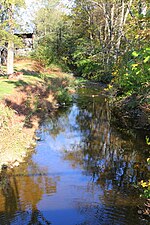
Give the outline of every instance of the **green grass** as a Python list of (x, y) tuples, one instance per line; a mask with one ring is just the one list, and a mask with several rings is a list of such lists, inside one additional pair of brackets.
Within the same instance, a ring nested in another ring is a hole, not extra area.
[(34, 75), (23, 75), (23, 79), (26, 83), (26, 84), (30, 85), (31, 83), (31, 85), (35, 83), (36, 82), (43, 82), (42, 78), (38, 77)]
[(12, 94), (14, 90), (18, 87), (23, 87), (27, 85), (33, 85), (37, 83), (39, 83), (41, 84), (45, 82), (46, 81), (52, 82), (52, 85), (54, 88), (55, 89), (59, 87), (60, 84), (61, 86), (61, 81), (69, 80), (70, 77), (66, 75), (65, 76), (61, 78), (57, 76), (54, 72), (53, 74), (38, 74), (38, 76), (31, 74), (23, 75), (23, 77), (19, 80), (12, 79), (10, 80), (6, 78), (1, 77), (0, 80), (0, 99), (1, 99), (8, 95)]
[(22, 87), (26, 85), (31, 85), (36, 83), (37, 82), (43, 83), (42, 82), (44, 81), (40, 78), (32, 75), (23, 75), (23, 78), (19, 80), (10, 80), (6, 78), (0, 78), (0, 99), (1, 99), (8, 95), (12, 94), (14, 90), (18, 87), (19, 87), (23, 86)]
[(8, 83), (8, 80), (6, 79), (0, 79), (0, 98), (1, 100), (4, 96), (12, 94), (14, 90), (16, 85), (13, 83)]
[[(27, 85), (35, 85), (42, 84), (46, 85), (52, 90), (55, 92), (60, 88), (63, 88), (64, 86), (73, 87), (83, 82), (83, 80), (75, 83), (72, 75), (61, 72), (60, 68), (56, 65), (52, 65), (49, 67), (44, 69), (48, 72), (43, 74), (38, 71), (38, 66), (37, 68), (35, 62), (31, 60), (31, 61), (24, 59), (26, 60), (20, 61), (16, 61), (14, 65), (14, 70), (17, 71), (22, 72), (23, 74), (20, 78), (19, 80), (13, 79), (9, 79), (6, 77), (1, 76), (0, 79), (0, 100), (4, 98), (5, 96), (10, 95), (12, 94), (14, 90), (18, 87), (24, 87)], [(6, 66), (1, 69), (6, 72)], [(66, 81), (66, 85), (64, 84)], [(39, 67), (40, 69), (40, 64)]]

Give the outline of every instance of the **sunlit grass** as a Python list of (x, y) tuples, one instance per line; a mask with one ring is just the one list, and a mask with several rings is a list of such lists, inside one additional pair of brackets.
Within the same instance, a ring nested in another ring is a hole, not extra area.
[(15, 88), (15, 84), (13, 83), (8, 83), (8, 79), (0, 79), (0, 99), (1, 99), (5, 96), (13, 93), (13, 92)]
[(23, 78), (19, 80), (13, 80), (12, 78), (12, 80), (1, 78), (0, 79), (0, 99), (4, 98), (4, 97), (13, 93), (16, 88), (21, 86), (30, 85), (34, 84), (38, 82), (43, 82), (42, 79), (36, 77), (30, 76), (23, 76)]
[(58, 74), (53, 73), (49, 74), (37, 74), (39, 75), (28, 74), (22, 75), (21, 79), (9, 79), (1, 77), (0, 80), (0, 99), (1, 99), (8, 95), (12, 94), (14, 90), (18, 87), (22, 87), (28, 85), (33, 85), (38, 83), (43, 84), (48, 82), (52, 84), (51, 85), (55, 86), (54, 87), (54, 88), (58, 87), (59, 88), (61, 84), (61, 81), (65, 80), (63, 81), (70, 82), (71, 84), (72, 77), (66, 74), (61, 74), (61, 76), (58, 76)]
[[(20, 87), (24, 87), (28, 85), (36, 85), (40, 82), (40, 85), (47, 85), (52, 91), (56, 92), (58, 88), (63, 88), (64, 86), (68, 86), (68, 88), (72, 88), (74, 85), (78, 85), (78, 84), (83, 82), (79, 81), (75, 83), (75, 81), (72, 75), (71, 74), (63, 73), (60, 68), (55, 65), (51, 65), (50, 67), (45, 68), (39, 63), (34, 60), (26, 59), (22, 59), (20, 60), (16, 60), (14, 66), (14, 70), (17, 72), (22, 72), (22, 73), (21, 77), (9, 79), (6, 77), (0, 77), (0, 99), (4, 98), (5, 96), (10, 95), (14, 92), (16, 88)], [(3, 71), (6, 71), (6, 66), (3, 66)]]
[(32, 75), (23, 75), (23, 79), (26, 83), (30, 85), (31, 84), (33, 84), (37, 82), (43, 82), (42, 78), (37, 77)]

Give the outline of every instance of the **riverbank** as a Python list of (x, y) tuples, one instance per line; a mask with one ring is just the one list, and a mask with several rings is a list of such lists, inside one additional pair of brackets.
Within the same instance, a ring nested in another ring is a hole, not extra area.
[[(116, 123), (119, 124), (120, 127), (137, 129), (138, 130), (145, 130), (150, 131), (150, 110), (149, 106), (147, 107), (148, 106), (138, 104), (139, 102), (135, 100), (131, 97), (132, 98), (127, 98), (120, 101), (116, 101), (112, 109), (112, 114), (116, 119)], [(134, 101), (136, 101), (137, 105), (133, 107), (130, 107), (131, 105)]]
[(17, 166), (21, 163), (36, 144), (36, 140), (35, 131), (38, 127), (42, 120), (49, 115), (54, 113), (61, 104), (67, 104), (71, 101), (71, 97), (70, 93), (74, 91), (73, 89), (74, 85), (74, 80), (73, 76), (67, 74), (62, 72), (59, 68), (45, 68), (43, 65), (36, 61), (28, 59), (23, 59), (15, 61), (15, 73), (8, 78), (4, 76), (0, 75), (0, 145), (0, 170), (7, 167), (10, 168)]
[[(0, 75), (0, 149), (0, 168), (18, 166), (24, 159), (36, 143), (35, 131), (43, 119), (49, 115), (53, 114), (61, 104), (68, 104), (71, 100), (71, 94), (74, 90), (74, 86), (76, 82), (73, 76), (62, 72), (59, 68), (54, 67), (50, 68), (46, 68), (40, 63), (34, 60), (28, 59), (15, 60), (15, 71), (14, 75), (8, 78), (5, 76)], [(141, 105), (141, 100), (138, 95), (128, 97), (114, 100), (112, 110), (113, 118), (116, 118), (115, 122), (121, 127), (129, 128), (131, 127), (137, 129), (150, 130), (150, 104), (145, 104), (148, 99), (148, 95)]]
[[(65, 203), (68, 210), (69, 206), (74, 212), (79, 211), (76, 204), (79, 198), (79, 209), (82, 204), (83, 209), (87, 209), (87, 202), (85, 202), (85, 196), (88, 203), (89, 211), (97, 201), (96, 212), (97, 216), (97, 206), (102, 206), (99, 210), (98, 222), (100, 217), (102, 217), (101, 212), (106, 212), (104, 217), (109, 218), (109, 214), (114, 215), (113, 220), (111, 215), (111, 218), (105, 222), (109, 224), (116, 218), (116, 222), (121, 221), (125, 224), (139, 224), (138, 206), (144, 204), (144, 200), (139, 197), (139, 191), (133, 186), (141, 180), (147, 178), (146, 158), (146, 154), (148, 147), (144, 141), (140, 138), (132, 137), (116, 130), (115, 126), (110, 124), (111, 113), (107, 99), (96, 85), (93, 87), (91, 82), (91, 87), (87, 86), (78, 88), (73, 104), (66, 108), (58, 110), (54, 115), (50, 115), (40, 126), (37, 132), (38, 137), (42, 140), (37, 142), (36, 150), (28, 158), (24, 164), (10, 171), (10, 173), (3, 173), (4, 177), (1, 187), (1, 191), (0, 200), (2, 204), (0, 208), (1, 214), (0, 219), (7, 218), (4, 223), (18, 223), (22, 217), (22, 212), (26, 213), (24, 217), (28, 223), (30, 217), (32, 220), (34, 211), (29, 210), (32, 209), (39, 210), (41, 216), (45, 210), (45, 204), (47, 212), (51, 212), (54, 208), (52, 202), (56, 202), (55, 206), (54, 218), (59, 218), (55, 213), (60, 214), (60, 205), (58, 199), (62, 199), (62, 207)], [(70, 220), (72, 223), (72, 216), (77, 219), (74, 223), (79, 223), (79, 214), (71, 214)], [(91, 224), (95, 223), (95, 208), (94, 213), (89, 216), (94, 218), (88, 222)], [(70, 211), (66, 210), (65, 216), (63, 211), (63, 218), (66, 218)], [(68, 190), (73, 187), (70, 192), (74, 195), (68, 195)], [(45, 217), (49, 222), (53, 223), (52, 219)], [(55, 223), (60, 225), (62, 220)], [(44, 207), (40, 207), (41, 201)], [(130, 213), (130, 217), (127, 217), (128, 212)], [(64, 224), (69, 224), (68, 220)], [(8, 209), (10, 209), (10, 213), (8, 214)], [(141, 208), (139, 213), (143, 212)], [(118, 220), (118, 218), (121, 212), (121, 216)], [(131, 222), (131, 213), (133, 219)], [(87, 215), (86, 211), (84, 217)], [(32, 225), (34, 221), (31, 220)]]
[[(145, 93), (143, 89), (143, 95), (138, 94), (140, 93), (133, 94), (129, 96), (120, 97), (116, 96), (113, 92), (113, 100), (111, 101), (112, 105), (111, 112), (112, 118), (112, 123), (114, 123), (120, 130), (124, 130), (126, 134), (129, 130), (139, 130), (141, 137), (145, 138), (145, 142), (147, 143), (147, 147), (148, 146), (150, 145), (149, 139), (150, 141), (150, 92), (146, 90)], [(143, 182), (143, 180), (139, 182), (138, 183), (137, 187), (141, 193), (141, 196), (145, 198), (145, 202), (142, 206), (138, 207), (138, 213), (142, 219), (147, 221), (149, 220), (150, 212), (150, 179), (146, 178)], [(147, 159), (147, 163), (144, 165), (148, 168), (147, 175), (149, 175), (149, 169), (150, 163), (149, 158), (148, 158)], [(148, 157), (149, 157), (149, 146), (147, 148)]]
[(150, 131), (150, 92), (143, 93), (143, 95), (137, 93), (129, 96), (118, 96), (117, 93), (119, 91), (114, 88), (113, 91), (108, 92), (108, 96), (110, 96), (110, 100), (112, 108), (112, 112), (113, 122), (115, 122), (117, 126), (121, 127), (120, 128), (141, 130)]

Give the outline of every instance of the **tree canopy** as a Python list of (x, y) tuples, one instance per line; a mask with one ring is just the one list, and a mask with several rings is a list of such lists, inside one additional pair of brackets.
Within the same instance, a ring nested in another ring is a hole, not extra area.
[[(134, 82), (137, 81), (139, 86), (145, 85), (145, 82), (149, 81), (149, 71), (148, 66), (149, 60), (149, 24), (150, 16), (149, 1), (145, 0), (139, 0), (138, 2), (135, 0), (113, 0), (109, 1), (99, 0), (73, 0), (69, 10), (64, 10), (63, 2), (58, 0), (52, 1), (45, 0), (47, 1), (40, 0), (33, 14), (32, 22), (34, 23), (34, 30), (36, 38), (36, 45), (34, 55), (40, 60), (46, 64), (54, 62), (66, 65), (68, 69), (72, 71), (76, 74), (87, 78), (105, 82), (107, 83), (112, 81), (112, 78), (125, 92), (129, 92), (127, 87), (135, 86)], [(7, 40), (8, 44), (12, 39), (14, 43), (14, 35), (15, 19), (14, 15), (16, 14), (18, 9), (24, 5), (24, 0), (2, 0), (0, 3), (1, 13), (0, 17), (1, 21), (1, 31), (0, 29), (1, 45), (3, 45)]]

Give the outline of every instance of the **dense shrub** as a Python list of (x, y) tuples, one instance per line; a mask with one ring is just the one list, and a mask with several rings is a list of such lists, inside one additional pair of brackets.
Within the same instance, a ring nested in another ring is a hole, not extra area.
[(149, 66), (150, 60), (150, 48), (146, 47), (142, 49), (141, 50), (133, 51), (127, 62), (123, 58), (121, 62), (118, 67), (114, 73), (115, 79), (119, 87), (125, 95), (130, 95), (134, 93), (137, 93), (142, 94), (148, 92), (149, 92), (150, 74), (150, 70)]

